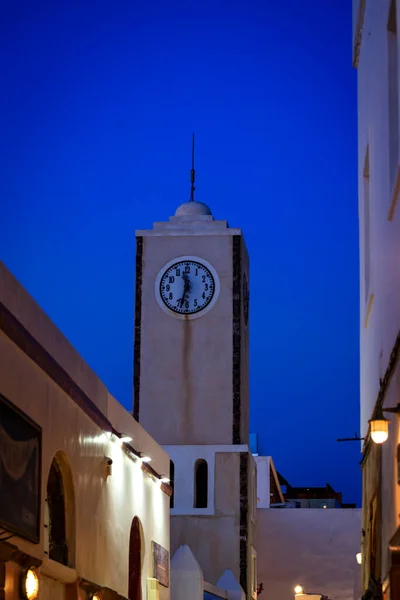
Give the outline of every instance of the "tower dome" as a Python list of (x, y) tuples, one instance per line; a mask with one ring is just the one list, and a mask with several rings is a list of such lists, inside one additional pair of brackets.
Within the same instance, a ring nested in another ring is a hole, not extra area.
[(212, 216), (212, 213), (209, 207), (205, 204), (200, 202), (194, 201), (189, 201), (180, 205), (177, 209), (175, 213), (175, 217), (185, 217), (208, 216)]

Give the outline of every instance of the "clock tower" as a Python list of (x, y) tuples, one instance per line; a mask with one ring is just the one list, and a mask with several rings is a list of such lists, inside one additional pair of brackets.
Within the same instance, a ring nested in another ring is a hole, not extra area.
[(168, 222), (155, 222), (152, 230), (136, 231), (136, 262), (134, 368), (134, 416), (157, 441), (165, 447), (171, 458), (171, 481), (174, 491), (171, 504), (171, 553), (182, 544), (188, 544), (202, 567), (205, 579), (215, 585), (225, 569), (231, 569), (250, 599), (256, 589), (254, 531), (256, 514), (255, 465), (248, 447), (249, 415), (248, 350), (249, 339), (248, 306), (249, 259), (241, 230), (229, 227), (227, 222), (215, 220), (208, 206), (192, 200), (179, 206)]

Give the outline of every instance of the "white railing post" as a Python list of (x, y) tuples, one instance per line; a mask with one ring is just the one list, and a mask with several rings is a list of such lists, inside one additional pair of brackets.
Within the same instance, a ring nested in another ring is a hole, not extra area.
[(236, 579), (231, 571), (228, 568), (223, 574), (217, 583), (217, 586), (227, 591), (227, 596), (228, 600), (247, 600), (244, 592), (238, 581)]
[(184, 545), (179, 547), (171, 561), (171, 600), (203, 600), (204, 594), (203, 577), (203, 573), (201, 568), (188, 545)]

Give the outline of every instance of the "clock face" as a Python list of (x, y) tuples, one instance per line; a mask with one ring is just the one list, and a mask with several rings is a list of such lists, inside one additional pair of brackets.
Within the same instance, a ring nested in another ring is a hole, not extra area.
[(216, 289), (216, 282), (210, 265), (205, 264), (205, 261), (189, 259), (185, 260), (183, 256), (182, 260), (177, 259), (177, 262), (169, 263), (159, 279), (159, 295), (165, 306), (175, 313), (183, 315), (192, 315), (200, 312), (210, 305), (214, 297)]

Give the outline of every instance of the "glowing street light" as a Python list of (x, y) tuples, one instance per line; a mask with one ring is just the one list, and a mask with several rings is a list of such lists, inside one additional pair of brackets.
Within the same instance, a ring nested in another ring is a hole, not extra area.
[(296, 585), (294, 589), (295, 594), (297, 595), (301, 595), (303, 592), (303, 587), (300, 585)]
[(376, 418), (369, 421), (370, 425), (371, 439), (377, 444), (382, 444), (388, 439), (388, 435), (389, 421), (382, 416), (379, 415), (379, 418)]
[(121, 443), (127, 443), (131, 442), (133, 438), (131, 436), (125, 435), (120, 438)]
[(23, 574), (23, 578), (21, 582), (21, 585), (23, 596), (26, 600), (34, 600), (38, 598), (39, 588), (39, 579), (37, 574), (33, 569), (29, 569)]

